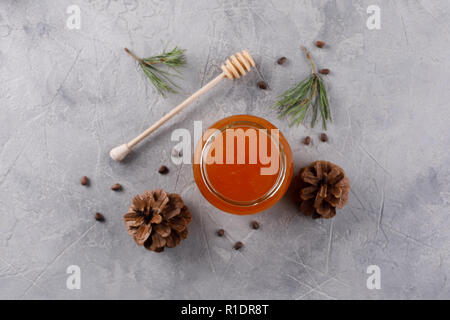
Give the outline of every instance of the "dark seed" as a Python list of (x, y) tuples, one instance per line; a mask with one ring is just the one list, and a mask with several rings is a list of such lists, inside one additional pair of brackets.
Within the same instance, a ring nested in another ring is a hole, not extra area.
[(325, 42), (323, 41), (316, 41), (315, 44), (318, 48), (323, 48), (325, 46)]
[(98, 221), (102, 222), (106, 220), (105, 219), (104, 217), (101, 213), (97, 212), (95, 215), (95, 219)]
[(225, 232), (223, 229), (219, 229), (217, 232), (217, 236), (221, 237), (224, 236)]
[(241, 249), (244, 245), (241, 241), (237, 241), (239, 242), (236, 242), (233, 248), (236, 250), (237, 250)]
[(165, 166), (164, 165), (160, 167), (158, 171), (160, 174), (167, 174), (169, 171), (169, 169)]
[(260, 225), (257, 221), (252, 221), (251, 223), (251, 227), (256, 230), (259, 229)]
[(83, 176), (80, 181), (82, 185), (88, 185), (89, 183), (89, 178), (87, 176)]
[(122, 186), (118, 183), (115, 184), (111, 186), (111, 190), (118, 191), (122, 189)]
[(325, 142), (328, 141), (328, 137), (326, 133), (322, 133), (320, 136), (321, 141)]
[(287, 58), (286, 57), (282, 57), (278, 59), (277, 62), (280, 66), (281, 65), (286, 62)]
[(325, 75), (329, 74), (330, 70), (328, 69), (320, 69), (319, 72), (320, 74), (324, 74)]
[(305, 145), (309, 145), (311, 142), (311, 138), (312, 137), (309, 136), (305, 137), (303, 142)]
[(263, 81), (259, 81), (257, 84), (257, 85), (260, 89), (265, 90), (267, 89), (267, 83)]

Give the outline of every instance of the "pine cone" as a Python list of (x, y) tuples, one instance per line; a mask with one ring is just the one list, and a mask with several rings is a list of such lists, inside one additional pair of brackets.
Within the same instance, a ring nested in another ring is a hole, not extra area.
[(297, 195), (300, 201), (300, 210), (306, 215), (312, 215), (313, 219), (320, 218), (333, 218), (336, 214), (336, 208), (343, 208), (347, 201), (350, 189), (350, 182), (342, 168), (330, 162), (324, 161), (315, 161), (306, 167), (301, 169), (297, 177), (298, 191)]
[(157, 252), (162, 252), (165, 246), (169, 248), (175, 247), (183, 240), (187, 238), (188, 232), (187, 226), (191, 221), (192, 217), (179, 194), (167, 194), (163, 189), (156, 189), (151, 191), (146, 191), (142, 194), (134, 197), (126, 215), (125, 213), (124, 218), (128, 233), (132, 236), (138, 245), (142, 245), (149, 250)]

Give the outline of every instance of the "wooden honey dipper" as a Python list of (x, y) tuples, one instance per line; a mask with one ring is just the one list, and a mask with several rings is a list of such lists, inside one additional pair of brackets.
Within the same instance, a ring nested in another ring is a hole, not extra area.
[(246, 74), (246, 71), (250, 71), (255, 65), (253, 58), (247, 50), (243, 50), (241, 53), (239, 52), (227, 59), (221, 67), (223, 72), (174, 108), (155, 123), (136, 137), (127, 143), (123, 144), (112, 149), (110, 152), (110, 157), (116, 161), (121, 161), (124, 157), (130, 153), (131, 149), (157, 129), (167, 121), (177, 114), (182, 110), (220, 82), (222, 79), (227, 78), (231, 80), (238, 78)]

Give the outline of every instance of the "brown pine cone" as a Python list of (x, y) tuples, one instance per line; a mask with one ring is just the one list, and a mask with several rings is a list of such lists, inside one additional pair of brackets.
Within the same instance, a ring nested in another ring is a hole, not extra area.
[(162, 252), (165, 247), (171, 248), (176, 246), (183, 240), (187, 238), (188, 232), (187, 226), (191, 222), (192, 216), (179, 194), (169, 194), (161, 189), (157, 189), (150, 191), (146, 191), (140, 195), (134, 197), (126, 215), (125, 213), (124, 218), (128, 233), (132, 236), (138, 245), (142, 245), (149, 250), (157, 252)]
[(350, 182), (342, 168), (330, 162), (324, 161), (315, 161), (306, 167), (300, 170), (297, 180), (297, 185), (298, 191), (297, 196), (300, 201), (300, 210), (306, 215), (312, 215), (313, 218), (333, 218), (336, 214), (336, 208), (343, 208), (347, 201), (350, 189)]

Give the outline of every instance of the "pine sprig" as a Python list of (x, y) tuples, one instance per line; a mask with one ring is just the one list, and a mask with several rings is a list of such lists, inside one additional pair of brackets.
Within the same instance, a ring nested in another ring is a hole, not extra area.
[[(153, 56), (146, 58), (140, 58), (133, 54), (129, 49), (125, 48), (124, 49), (128, 54), (138, 61), (144, 73), (149, 79), (161, 95), (165, 97), (167, 92), (177, 93), (176, 88), (180, 88), (170, 77), (180, 77), (180, 68), (184, 66), (187, 61), (184, 52), (186, 50), (176, 47), (168, 52), (164, 51), (159, 55)], [(165, 65), (170, 70), (174, 71), (175, 73), (160, 68), (160, 65)]]
[(318, 73), (310, 54), (305, 47), (301, 47), (311, 65), (312, 72), (308, 77), (283, 93), (283, 94), (279, 96), (279, 101), (272, 106), (279, 110), (279, 118), (290, 117), (290, 126), (294, 125), (298, 125), (303, 122), (309, 109), (312, 108), (312, 114), (311, 127), (313, 127), (317, 121), (318, 115), (320, 112), (323, 127), (326, 131), (326, 124), (328, 120), (332, 121), (326, 88), (322, 79)]

